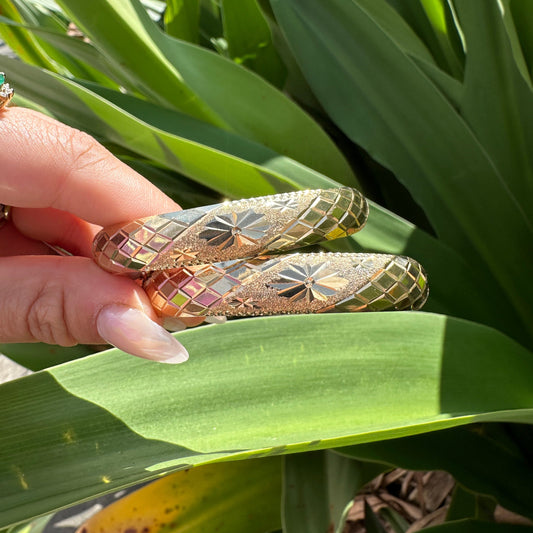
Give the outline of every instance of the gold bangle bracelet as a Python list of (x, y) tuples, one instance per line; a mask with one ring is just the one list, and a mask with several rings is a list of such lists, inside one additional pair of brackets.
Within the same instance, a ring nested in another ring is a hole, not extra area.
[(294, 313), (347, 312), (420, 309), (428, 297), (427, 277), (421, 265), (408, 257), (382, 254), (300, 253), (281, 254), (300, 247), (353, 234), (364, 226), (368, 213), (368, 206), (363, 196), (354, 189), (342, 187), (338, 189), (301, 191), (220, 204), (150, 217), (103, 229), (96, 237), (94, 243), (94, 256), (99, 265), (110, 272), (140, 279), (158, 315), (171, 317), (248, 316)]
[(146, 279), (143, 285), (155, 309), (161, 316), (190, 317), (225, 315), (230, 316), (254, 316), (293, 313), (352, 312), (394, 310), (413, 310), (421, 308), (428, 296), (427, 277), (421, 265), (408, 257), (379, 254), (352, 254), (330, 253), (302, 254), (291, 254), (192, 266), (156, 272)]
[(351, 235), (362, 228), (368, 215), (368, 206), (363, 196), (354, 189), (345, 187), (331, 190), (307, 190), (219, 204), (140, 219), (124, 225), (118, 225), (106, 228), (97, 235), (94, 242), (94, 256), (99, 265), (110, 272), (137, 277), (145, 273), (184, 265), (219, 262), (286, 251), (323, 241)]

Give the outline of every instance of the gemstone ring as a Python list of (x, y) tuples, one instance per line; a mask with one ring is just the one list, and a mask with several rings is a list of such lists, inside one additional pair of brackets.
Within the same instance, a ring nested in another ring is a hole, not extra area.
[(14, 91), (6, 81), (5, 73), (0, 72), (0, 110), (4, 108), (9, 102), (14, 95)]

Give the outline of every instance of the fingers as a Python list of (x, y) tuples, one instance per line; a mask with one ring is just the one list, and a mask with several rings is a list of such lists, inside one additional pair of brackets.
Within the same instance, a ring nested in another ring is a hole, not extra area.
[(90, 258), (46, 256), (21, 256), (0, 258), (0, 338), (4, 342), (40, 342), (69, 346), (79, 343), (90, 344), (108, 342), (134, 355), (163, 362), (181, 362), (187, 359), (187, 352), (176, 340), (154, 321), (156, 317), (144, 291), (131, 280), (106, 273), (94, 264)]
[(0, 119), (0, 135), (2, 139), (2, 149), (0, 153), (0, 166), (2, 173), (0, 180), (0, 198), (2, 203), (19, 207), (42, 208), (50, 207), (71, 213), (91, 223), (105, 226), (159, 213), (175, 211), (179, 208), (173, 201), (134, 171), (120, 161), (88, 135), (31, 110), (20, 108), (10, 108), (2, 112)]
[(95, 235), (101, 228), (85, 221), (67, 212), (51, 208), (39, 209), (16, 208), (12, 210), (11, 220), (16, 228), (27, 237), (39, 241), (43, 241), (53, 245), (59, 246), (73, 254), (92, 258), (92, 242)]
[(15, 255), (46, 255), (51, 253), (51, 250), (43, 243), (27, 237), (20, 233), (14, 225), (10, 223), (0, 227), (0, 258)]

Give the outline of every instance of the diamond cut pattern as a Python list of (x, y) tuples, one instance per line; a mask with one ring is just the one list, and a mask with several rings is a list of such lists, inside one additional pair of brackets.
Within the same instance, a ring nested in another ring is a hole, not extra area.
[(368, 208), (363, 196), (353, 189), (345, 187), (331, 190), (303, 191), (210, 206), (136, 220), (124, 226), (104, 229), (95, 237), (94, 254), (99, 265), (112, 272), (126, 274), (133, 278), (139, 277), (145, 272), (174, 268), (181, 265), (209, 263), (246, 257), (254, 257), (272, 251), (283, 251), (328, 239), (338, 238), (352, 233), (360, 229), (366, 220)]
[(336, 310), (353, 312), (362, 311), (367, 311), (421, 309), (427, 298), (427, 277), (419, 264), (409, 258), (399, 256), (392, 259), (389, 264), (353, 295), (341, 301), (335, 306)]
[(427, 278), (421, 266), (410, 258), (372, 254), (294, 254), (287, 256), (272, 256), (178, 269), (154, 273), (146, 282), (144, 287), (159, 313), (163, 315), (190, 317), (222, 314), (231, 316), (291, 313), (342, 312), (420, 309), (427, 297)]

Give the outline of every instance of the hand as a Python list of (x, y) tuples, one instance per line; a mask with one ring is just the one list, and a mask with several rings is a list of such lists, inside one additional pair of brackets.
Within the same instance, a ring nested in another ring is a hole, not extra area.
[[(42, 342), (66, 346), (107, 342), (137, 356), (167, 362), (183, 362), (188, 356), (184, 348), (156, 322), (157, 318), (143, 290), (132, 280), (104, 272), (92, 260), (92, 240), (100, 227), (154, 214), (179, 210), (178, 205), (87, 135), (36, 112), (20, 108), (8, 108), (0, 112), (0, 202), (13, 207), (9, 222), (0, 228), (0, 342)], [(58, 246), (72, 253), (72, 257), (55, 256), (45, 242)]]

